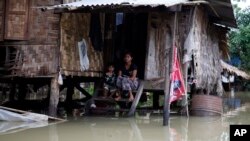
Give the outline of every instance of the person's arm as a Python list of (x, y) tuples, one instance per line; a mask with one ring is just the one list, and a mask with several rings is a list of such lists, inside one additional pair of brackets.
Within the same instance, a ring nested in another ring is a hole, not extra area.
[(135, 80), (137, 75), (137, 69), (135, 69), (134, 71), (133, 69), (132, 76), (130, 78), (131, 80)]

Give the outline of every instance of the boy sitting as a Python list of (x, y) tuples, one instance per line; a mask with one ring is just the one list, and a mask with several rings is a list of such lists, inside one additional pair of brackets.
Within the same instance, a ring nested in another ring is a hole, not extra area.
[(116, 91), (116, 76), (114, 72), (114, 66), (113, 64), (109, 64), (107, 67), (107, 69), (104, 75), (104, 90), (103, 97), (106, 98), (109, 96), (110, 97), (114, 96), (113, 95)]

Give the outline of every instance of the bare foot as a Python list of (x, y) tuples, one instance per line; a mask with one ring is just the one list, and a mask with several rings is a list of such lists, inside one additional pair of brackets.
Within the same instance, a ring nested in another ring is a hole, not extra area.
[(129, 101), (130, 102), (131, 102), (135, 99), (134, 98), (133, 94), (130, 94)]

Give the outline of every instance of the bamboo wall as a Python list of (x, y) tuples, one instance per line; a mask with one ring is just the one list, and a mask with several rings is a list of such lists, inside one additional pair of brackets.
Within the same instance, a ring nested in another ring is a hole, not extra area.
[[(101, 75), (98, 71), (103, 71), (103, 52), (101, 52), (95, 51), (91, 44), (89, 36), (90, 22), (90, 14), (84, 13), (85, 14), (80, 14), (72, 13), (74, 14), (67, 13), (63, 13), (61, 19), (61, 45), (60, 49), (61, 57), (61, 67), (65, 75), (83, 76), (96, 77), (97, 77)], [(80, 71), (80, 67), (79, 52), (77, 46), (77, 42), (82, 40), (83, 37), (87, 42), (88, 50), (87, 54), (90, 62), (90, 66), (88, 71), (82, 72)], [(102, 19), (100, 24), (104, 25), (104, 21)]]
[(21, 45), (19, 46), (14, 46), (17, 50), (16, 62), (14, 66), (10, 69), (12, 69), (12, 75), (15, 76), (35, 77), (38, 76), (47, 76), (55, 74), (57, 71), (58, 57), (57, 52), (58, 54), (58, 46), (54, 45)]
[(31, 3), (29, 15), (29, 42), (38, 43), (41, 45), (45, 44), (46, 45), (54, 45), (58, 46), (59, 41), (60, 23), (60, 14), (56, 14), (52, 11), (50, 11), (42, 12), (41, 9), (37, 9), (33, 7), (35, 7), (47, 5), (59, 4), (60, 2), (60, 0), (31, 0)]
[[(29, 12), (27, 21), (21, 21), (28, 25), (27, 39), (23, 40), (5, 40), (2, 42), (0, 42), (0, 47), (9, 47), (14, 48), (17, 50), (11, 53), (15, 54), (15, 59), (10, 62), (5, 62), (13, 64), (9, 69), (11, 71), (9, 75), (16, 76), (33, 77), (40, 76), (48, 76), (57, 72), (58, 64), (59, 43), (60, 15), (52, 13), (54, 11), (43, 12), (39, 9), (33, 8), (35, 7), (47, 5), (59, 4), (61, 0), (30, 0), (28, 9), (25, 10)], [(19, 20), (15, 22), (20, 22)], [(17, 30), (13, 32), (18, 32)]]
[(147, 80), (156, 78), (160, 78), (165, 76), (165, 71), (166, 67), (164, 67), (170, 63), (166, 62), (166, 58), (169, 53), (164, 50), (170, 50), (170, 49), (172, 45), (172, 33), (170, 33), (174, 30), (172, 28), (173, 22), (173, 14), (171, 15), (162, 14), (158, 13), (152, 13), (149, 15), (148, 34), (148, 46), (146, 58), (145, 79)]

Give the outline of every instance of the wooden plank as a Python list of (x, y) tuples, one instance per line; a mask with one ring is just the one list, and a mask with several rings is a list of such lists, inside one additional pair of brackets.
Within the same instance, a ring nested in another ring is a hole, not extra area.
[(52, 117), (56, 117), (57, 113), (57, 108), (59, 101), (59, 96), (60, 90), (59, 85), (57, 81), (58, 80), (57, 76), (51, 79), (51, 86), (50, 95), (49, 110), (49, 115), (54, 116)]
[(137, 92), (134, 100), (128, 114), (129, 117), (134, 115), (135, 111), (141, 97), (143, 90), (144, 86), (144, 82), (142, 81), (141, 80), (140, 85)]
[(4, 24), (5, 20), (4, 22), (5, 8), (5, 0), (0, 0), (0, 41), (3, 41), (4, 37)]
[(112, 98), (107, 98), (97, 97), (92, 99), (95, 101), (100, 101), (114, 103), (121, 102), (125, 102), (129, 103), (130, 101), (127, 99), (121, 98), (123, 99), (117, 100), (116, 100)]
[(14, 83), (12, 83), (10, 88), (9, 101), (14, 101), (15, 100), (16, 88), (16, 84)]
[(81, 94), (83, 94), (88, 98), (90, 99), (92, 96), (84, 89), (79, 85), (81, 84), (76, 84), (75, 87), (76, 88), (81, 92), (83, 93)]
[(112, 103), (116, 103), (117, 102), (113, 99), (111, 98), (107, 98), (97, 97), (92, 99), (95, 101), (100, 101)]
[(90, 110), (94, 111), (98, 111), (96, 110), (100, 111), (104, 111), (108, 112), (112, 111), (117, 112), (127, 112), (130, 110), (126, 109), (115, 108), (109, 107), (110, 108), (104, 107), (105, 108), (101, 107), (97, 107)]
[(4, 39), (17, 40), (25, 40), (27, 39), (28, 25), (28, 18), (29, 4), (29, 0), (9, 0), (7, 1), (6, 2), (6, 13), (5, 26), (5, 30)]
[[(165, 84), (164, 93), (164, 101), (163, 118), (163, 126), (168, 126), (169, 124), (170, 107), (170, 103), (169, 105), (170, 99), (170, 90), (171, 84), (170, 86), (171, 81), (170, 76), (171, 72), (173, 72), (174, 55), (174, 51), (173, 51), (175, 46), (176, 40), (175, 42), (176, 38), (176, 34), (177, 22), (178, 15), (177, 14), (179, 13), (175, 12), (174, 21), (173, 38), (172, 42), (173, 40), (172, 46), (170, 50), (171, 55), (170, 55), (164, 59), (166, 59), (166, 62), (169, 62), (169, 64), (165, 64), (166, 67), (165, 72), (165, 82), (164, 86)], [(169, 65), (170, 63), (170, 66), (168, 70), (167, 65)], [(166, 50), (167, 52), (167, 49)]]
[(67, 90), (66, 99), (66, 103), (68, 103), (68, 104), (72, 102), (72, 97), (74, 93), (74, 89), (73, 80), (72, 79), (68, 82), (69, 84), (67, 86)]

